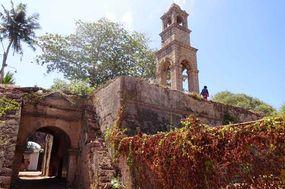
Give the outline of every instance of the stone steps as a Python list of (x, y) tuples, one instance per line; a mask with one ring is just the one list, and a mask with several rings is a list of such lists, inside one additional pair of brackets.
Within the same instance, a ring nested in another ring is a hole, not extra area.
[(90, 148), (91, 156), (96, 157), (92, 163), (94, 163), (95, 172), (97, 172), (97, 174), (93, 175), (96, 177), (97, 183), (98, 188), (107, 189), (112, 188), (111, 180), (114, 178), (115, 172), (115, 171), (112, 165), (112, 161), (109, 153), (107, 148), (102, 142), (96, 141), (92, 143)]

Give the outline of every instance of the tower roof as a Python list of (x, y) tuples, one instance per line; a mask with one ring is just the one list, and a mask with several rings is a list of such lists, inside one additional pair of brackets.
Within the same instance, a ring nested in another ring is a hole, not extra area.
[(167, 16), (171, 14), (173, 12), (180, 12), (180, 13), (185, 15), (186, 16), (190, 15), (186, 12), (187, 11), (181, 9), (181, 8), (178, 4), (174, 3), (173, 3), (168, 10), (168, 11), (163, 14), (163, 16), (161, 16), (161, 20), (162, 19)]
[(172, 3), (171, 7), (169, 8), (176, 8), (181, 9), (179, 5), (175, 3)]

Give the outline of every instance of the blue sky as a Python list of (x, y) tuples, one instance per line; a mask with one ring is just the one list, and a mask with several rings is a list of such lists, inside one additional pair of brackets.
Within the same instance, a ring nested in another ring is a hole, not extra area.
[[(189, 25), (192, 31), (191, 36), (191, 44), (198, 49), (198, 61), (200, 86), (207, 85), (212, 95), (220, 91), (227, 90), (238, 93), (244, 93), (258, 98), (278, 108), (285, 102), (285, 61), (285, 10), (285, 1), (281, 0), (271, 1), (263, 0), (158, 0), (39, 0), (13, 0), (17, 3), (21, 2), (26, 3), (30, 13), (36, 12), (40, 13), (40, 23), (42, 28), (37, 34), (52, 33), (68, 34), (74, 31), (75, 20), (96, 21), (103, 16), (123, 24), (130, 30), (135, 30), (146, 34), (151, 40), (150, 44), (152, 48), (160, 48), (159, 34), (161, 30), (160, 16), (168, 9), (172, 2), (176, 2), (190, 14)], [(17, 84), (23, 86), (37, 86), (49, 87), (52, 83), (54, 78), (62, 78), (61, 74), (57, 73), (46, 75), (45, 68), (31, 63), (38, 52), (26, 48), (21, 62), (19, 56), (8, 56), (9, 70), (17, 70), (16, 77)], [(1, 0), (0, 4), (9, 5), (9, 0)]]

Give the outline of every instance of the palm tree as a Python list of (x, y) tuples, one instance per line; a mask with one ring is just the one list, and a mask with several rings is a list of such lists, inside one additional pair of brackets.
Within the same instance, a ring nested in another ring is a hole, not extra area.
[(14, 75), (13, 73), (9, 72), (7, 72), (0, 83), (1, 84), (15, 84)]
[[(23, 54), (22, 43), (23, 41), (30, 46), (35, 51), (34, 43), (35, 45), (36, 39), (35, 30), (41, 28), (38, 22), (38, 18), (39, 18), (38, 14), (34, 14), (31, 16), (26, 16), (26, 4), (21, 4), (23, 3), (18, 4), (16, 8), (11, 0), (11, 10), (7, 10), (2, 4), (3, 12), (0, 12), (0, 40), (2, 44), (3, 50), (3, 58), (1, 67), (0, 72), (0, 81), (2, 81), (4, 76), (4, 69), (7, 65), (7, 60), (10, 49), (12, 48), (16, 53)], [(4, 46), (3, 40), (7, 40), (7, 44), (6, 49)]]

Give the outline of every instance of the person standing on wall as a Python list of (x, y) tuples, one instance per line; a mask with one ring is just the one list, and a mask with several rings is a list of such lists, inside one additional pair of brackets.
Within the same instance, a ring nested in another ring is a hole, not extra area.
[(204, 86), (204, 87), (201, 92), (201, 94), (206, 101), (209, 96), (209, 93), (207, 87), (208, 86)]

